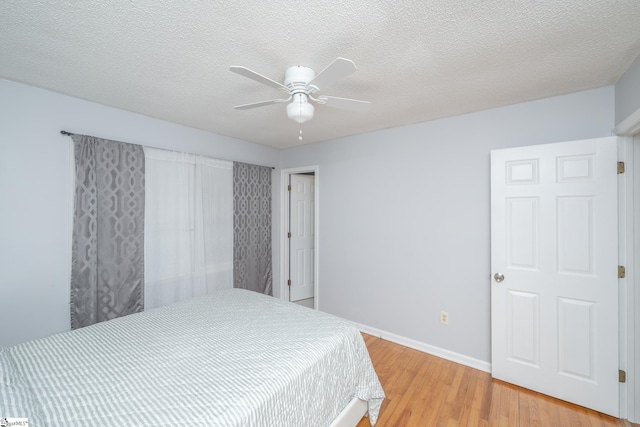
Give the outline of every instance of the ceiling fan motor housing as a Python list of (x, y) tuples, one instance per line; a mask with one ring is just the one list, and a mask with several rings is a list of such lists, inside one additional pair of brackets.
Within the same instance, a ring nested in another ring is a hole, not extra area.
[(286, 69), (285, 76), (284, 85), (290, 90), (290, 94), (301, 93), (309, 94), (310, 91), (307, 85), (317, 76), (314, 70), (310, 68), (302, 66), (293, 66)]

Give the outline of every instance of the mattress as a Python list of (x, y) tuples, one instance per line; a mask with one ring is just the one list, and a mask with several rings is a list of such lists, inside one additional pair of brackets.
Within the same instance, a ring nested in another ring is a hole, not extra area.
[(384, 394), (359, 331), (349, 321), (246, 290), (232, 289), (206, 296), (132, 315), (0, 350), (0, 417), (28, 417), (30, 426), (101, 426), (126, 425), (149, 426), (327, 426), (354, 397), (367, 401), (370, 421), (375, 424)]

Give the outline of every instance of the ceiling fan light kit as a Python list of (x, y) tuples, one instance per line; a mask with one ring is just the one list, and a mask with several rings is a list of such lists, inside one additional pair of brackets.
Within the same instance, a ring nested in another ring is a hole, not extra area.
[(315, 108), (311, 101), (317, 104), (351, 111), (364, 112), (370, 107), (370, 102), (352, 99), (324, 96), (313, 97), (315, 93), (326, 89), (336, 82), (348, 76), (357, 69), (351, 60), (339, 57), (317, 75), (313, 69), (303, 66), (294, 66), (287, 68), (283, 84), (257, 73), (243, 66), (231, 66), (230, 70), (236, 73), (271, 87), (285, 91), (290, 95), (285, 99), (279, 99), (235, 106), (234, 108), (240, 110), (250, 109), (274, 104), (287, 102), (286, 110), (288, 118), (300, 124), (304, 123), (313, 118)]
[(286, 110), (288, 118), (300, 124), (301, 124), (313, 118), (315, 108), (312, 104), (308, 102), (307, 96), (304, 94), (298, 93), (293, 95), (293, 101), (286, 106)]

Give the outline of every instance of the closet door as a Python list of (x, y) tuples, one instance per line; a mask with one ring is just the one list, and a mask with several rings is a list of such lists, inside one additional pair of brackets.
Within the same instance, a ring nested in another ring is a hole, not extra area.
[(290, 230), (291, 236), (289, 240), (290, 246), (290, 301), (297, 301), (314, 297), (314, 211), (315, 189), (315, 177), (311, 175), (291, 175), (290, 206)]

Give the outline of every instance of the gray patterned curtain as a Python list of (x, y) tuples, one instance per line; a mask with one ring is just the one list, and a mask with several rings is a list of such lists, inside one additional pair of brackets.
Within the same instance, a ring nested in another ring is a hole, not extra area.
[(143, 310), (144, 268), (143, 259), (144, 239), (144, 152), (141, 146), (80, 135), (73, 135), (76, 175), (73, 235), (71, 287), (71, 329), (78, 328)]
[(233, 169), (234, 193), (234, 287), (251, 290), (272, 296), (272, 261), (271, 238), (271, 168), (260, 166), (234, 162)]

